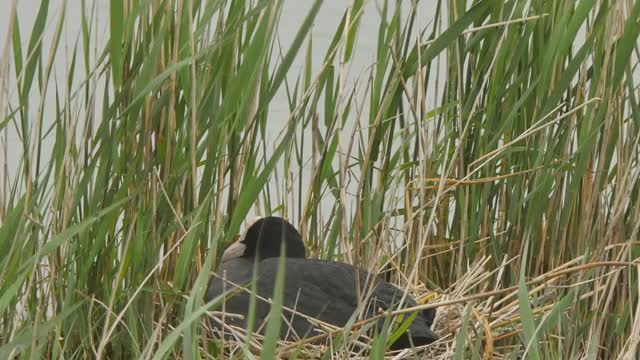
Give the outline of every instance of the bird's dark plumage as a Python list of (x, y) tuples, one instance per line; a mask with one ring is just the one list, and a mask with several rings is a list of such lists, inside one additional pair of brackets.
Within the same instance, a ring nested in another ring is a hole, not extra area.
[[(365, 318), (374, 316), (381, 310), (394, 309), (403, 296), (403, 290), (365, 271), (341, 262), (305, 259), (304, 245), (298, 232), (293, 226), (281, 218), (269, 217), (261, 219), (250, 227), (238, 246), (245, 251), (234, 258), (227, 257), (220, 266), (206, 293), (205, 300), (209, 301), (222, 294), (226, 290), (234, 289), (233, 285), (224, 283), (220, 277), (224, 277), (228, 282), (243, 286), (251, 283), (254, 266), (258, 266), (256, 289), (257, 294), (264, 298), (272, 298), (279, 262), (280, 244), (284, 244), (286, 254), (285, 265), (285, 281), (283, 301), (284, 307), (339, 327), (345, 326), (358, 307), (358, 296), (356, 292), (356, 277), (359, 277), (360, 293), (363, 298), (369, 295), (367, 306), (363, 313)], [(397, 349), (427, 344), (437, 340), (437, 336), (430, 328), (434, 311), (419, 311), (407, 331), (391, 347)], [(300, 315), (288, 310), (284, 309), (283, 314), (286, 321), (281, 328), (281, 337), (291, 339), (310, 337), (319, 334), (312, 323)], [(226, 299), (224, 305), (226, 313), (248, 315), (250, 293), (240, 290), (234, 295)], [(270, 305), (267, 301), (256, 300), (256, 323), (253, 328), (258, 330), (270, 311)], [(246, 328), (246, 322), (237, 318), (227, 318), (226, 323)], [(403, 302), (404, 307), (416, 306), (415, 301), (408, 295)], [(381, 319), (377, 322), (380, 329), (385, 319)]]
[(262, 259), (279, 257), (281, 253), (281, 244), (285, 244), (285, 256), (288, 258), (306, 258), (306, 251), (300, 235), (293, 225), (281, 218), (271, 216), (258, 219), (248, 228), (244, 237), (241, 241), (246, 247), (242, 257), (254, 259), (255, 258)]

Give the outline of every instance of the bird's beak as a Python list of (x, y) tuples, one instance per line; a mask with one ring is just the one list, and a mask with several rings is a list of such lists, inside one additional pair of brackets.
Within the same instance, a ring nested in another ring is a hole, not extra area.
[(229, 260), (236, 258), (241, 257), (246, 249), (246, 246), (243, 241), (249, 228), (257, 221), (263, 217), (253, 217), (250, 221), (248, 221), (245, 227), (245, 232), (242, 237), (241, 237), (225, 250), (222, 257), (221, 262), (223, 263)]
[(242, 242), (243, 238), (242, 238), (235, 242), (224, 251), (221, 261), (223, 263), (229, 260), (240, 257), (243, 255), (246, 248), (246, 245)]

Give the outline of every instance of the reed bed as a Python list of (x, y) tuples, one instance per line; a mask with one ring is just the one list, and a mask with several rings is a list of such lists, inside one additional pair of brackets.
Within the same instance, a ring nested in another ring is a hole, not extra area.
[[(62, 1), (59, 10), (42, 0), (32, 28), (25, 28), (15, 0), (4, 6), (10, 14), (0, 57), (0, 358), (349, 358), (636, 359), (640, 335), (639, 273), (640, 269), (640, 112), (638, 107), (640, 3), (627, 0), (595, 1), (484, 1), (438, 0), (427, 13), (424, 1), (309, 1), (306, 15), (294, 29), (282, 14), (283, 0), (110, 0), (107, 15), (92, 0)], [(206, 319), (220, 311), (217, 302), (203, 304), (203, 292), (222, 251), (239, 233), (246, 218), (256, 214), (287, 216), (300, 230), (313, 258), (341, 260), (381, 274), (422, 300), (420, 307), (438, 307), (434, 329), (443, 339), (429, 347), (387, 352), (388, 333), (369, 339), (349, 335), (359, 329), (329, 329), (329, 345), (278, 342), (273, 329), (248, 339), (240, 333), (236, 341), (221, 341), (208, 332)], [(329, 46), (320, 53), (314, 47), (314, 23), (321, 8), (331, 6), (339, 21)], [(363, 37), (377, 39), (375, 58), (366, 69), (351, 69)], [(70, 8), (80, 11), (81, 31), (61, 45)], [(281, 95), (290, 109), (285, 119), (270, 119), (270, 106)], [(363, 13), (375, 13), (377, 32), (362, 32)], [(278, 32), (294, 33), (290, 44), (279, 46)], [(108, 42), (98, 42), (105, 16)], [(58, 58), (68, 59), (59, 73)]]

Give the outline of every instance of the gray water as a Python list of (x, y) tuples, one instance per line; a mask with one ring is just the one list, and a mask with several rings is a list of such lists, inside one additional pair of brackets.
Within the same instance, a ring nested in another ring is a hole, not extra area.
[[(57, 81), (61, 90), (65, 88), (74, 45), (79, 39), (81, 32), (81, 21), (80, 0), (67, 0), (66, 10), (61, 42), (53, 62), (54, 70), (44, 103), (43, 123), (46, 130), (56, 118), (52, 112), (56, 110), (54, 85)], [(375, 59), (381, 1), (368, 1), (363, 11), (357, 43), (353, 58), (346, 66), (346, 89), (357, 87), (361, 93)], [(335, 31), (345, 11), (350, 5), (352, 1), (338, 0), (326, 0), (318, 14), (312, 30), (314, 62), (312, 74), (316, 75)], [(0, 177), (0, 188), (13, 183), (21, 166), (22, 142), (15, 124), (11, 123), (0, 134), (0, 166), (9, 170)], [(304, 0), (285, 0), (281, 18), (278, 25), (276, 46), (287, 49), (313, 2)], [(109, 28), (109, 1), (98, 0), (94, 2), (89, 0), (87, 7), (94, 7), (95, 26), (92, 33), (92, 58), (96, 59), (108, 40)], [(268, 141), (275, 143), (289, 116), (289, 106), (283, 86), (269, 107)], [(40, 4), (39, 0), (20, 0), (16, 2), (24, 57), (26, 57), (29, 38)], [(49, 55), (58, 20), (62, 12), (64, 0), (50, 0), (48, 20), (44, 33), (42, 55), (45, 60)], [(2, 0), (5, 4), (0, 12), (0, 47), (11, 46), (9, 29), (10, 11), (13, 0)], [(436, 1), (422, 1), (420, 8), (419, 27), (422, 28), (432, 21)], [(289, 81), (293, 82), (302, 70), (306, 45), (301, 50), (288, 75)], [(11, 63), (9, 73), (9, 98), (12, 104), (16, 103), (15, 71)], [(54, 138), (50, 136), (42, 140), (44, 162), (40, 168), (46, 168), (46, 154), (50, 154)], [(80, 83), (85, 77), (81, 57), (76, 66), (76, 74), (73, 90), (77, 89)], [(365, 109), (361, 115), (361, 119), (368, 119), (367, 109), (368, 96), (359, 96), (360, 105)], [(35, 120), (37, 116), (37, 106), (31, 105), (30, 126), (35, 127)], [(31, 97), (33, 102), (40, 101), (41, 97), (37, 90), (38, 86), (34, 83)], [(305, 189), (311, 175), (304, 171), (302, 182)], [(404, 1), (403, 5), (407, 10), (412, 1)], [(351, 128), (360, 119), (350, 119)], [(309, 149), (305, 149), (305, 156), (310, 157)], [(95, 108), (100, 109), (99, 98)], [(83, 125), (79, 123), (77, 129), (82, 129)], [(104, 80), (96, 86), (103, 86)]]

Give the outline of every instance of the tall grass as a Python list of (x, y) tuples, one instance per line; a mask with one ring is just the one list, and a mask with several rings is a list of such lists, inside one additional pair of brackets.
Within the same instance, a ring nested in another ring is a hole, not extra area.
[[(629, 1), (437, 1), (435, 13), (426, 13), (418, 2), (354, 1), (345, 9), (332, 41), (323, 55), (313, 50), (311, 30), (322, 1), (313, 1), (299, 29), (280, 16), (283, 1), (254, 0), (110, 1), (107, 44), (94, 43), (99, 28), (94, 3), (82, 0), (82, 30), (67, 48), (60, 45), (68, 10), (52, 11), (43, 0), (32, 29), (24, 29), (14, 1), (0, 63), (0, 128), (3, 146), (0, 208), (0, 357), (105, 358), (218, 358), (223, 352), (205, 329), (204, 314), (216, 304), (202, 304), (203, 291), (221, 250), (239, 231), (248, 213), (280, 213), (295, 221), (314, 257), (338, 259), (378, 271), (419, 298), (435, 289), (439, 295), (422, 307), (440, 307), (435, 327), (444, 340), (420, 352), (432, 357), (631, 358), (637, 353), (640, 320), (638, 291), (640, 208), (640, 113), (638, 106), (640, 3)], [(347, 69), (358, 52), (358, 38), (377, 36), (376, 60), (355, 85), (347, 79)], [(268, 119), (270, 105), (276, 94), (285, 94), (290, 108), (289, 119)], [(379, 11), (377, 34), (359, 32), (364, 11)], [(52, 77), (55, 58), (69, 56), (67, 78)], [(280, 52), (276, 46), (278, 31), (295, 32), (294, 41)], [(333, 350), (335, 358), (354, 353), (349, 340)], [(9, 177), (8, 157), (19, 157), (19, 171)], [(292, 346), (276, 347), (270, 337), (267, 348), (288, 352)], [(18, 136), (19, 148), (8, 147), (8, 136)], [(275, 126), (282, 128), (275, 142), (267, 141)], [(291, 66), (297, 58), (303, 64), (301, 72)], [(433, 19), (425, 29), (419, 25), (423, 18)], [(382, 356), (376, 342), (371, 357)], [(251, 356), (249, 348), (236, 356)]]

